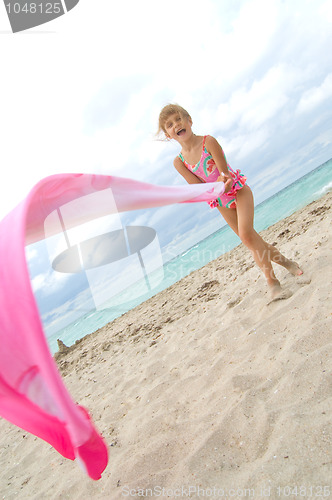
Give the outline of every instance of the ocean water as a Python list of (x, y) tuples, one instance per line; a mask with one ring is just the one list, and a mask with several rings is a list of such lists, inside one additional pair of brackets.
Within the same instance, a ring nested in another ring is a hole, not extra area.
[[(100, 310), (90, 311), (80, 318), (48, 338), (49, 345), (52, 353), (58, 351), (57, 339), (61, 339), (66, 345), (71, 345), (84, 336), (95, 331), (178, 281), (195, 270), (200, 268), (240, 244), (240, 240), (229, 227), (225, 226), (187, 250), (182, 254), (165, 263), (162, 269), (156, 270), (153, 277), (154, 282), (160, 282), (151, 291), (144, 294), (140, 293), (142, 283), (138, 282), (115, 297), (110, 306)], [(332, 159), (304, 176), (255, 207), (255, 229), (260, 232), (322, 196), (332, 189)], [(136, 297), (133, 301), (132, 297)]]

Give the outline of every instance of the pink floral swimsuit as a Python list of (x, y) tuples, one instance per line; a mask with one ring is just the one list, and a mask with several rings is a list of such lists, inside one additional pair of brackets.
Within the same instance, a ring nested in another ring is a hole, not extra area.
[[(206, 136), (204, 136), (203, 143), (202, 154), (199, 162), (195, 165), (191, 165), (186, 162), (182, 154), (180, 152), (179, 157), (186, 167), (200, 179), (204, 182), (216, 182), (220, 174), (220, 173), (210, 153), (206, 149), (205, 144)], [(227, 193), (222, 195), (215, 200), (208, 202), (211, 208), (217, 207), (219, 206), (234, 209), (236, 208), (236, 193), (245, 185), (247, 178), (241, 174), (239, 169), (235, 173), (227, 162), (227, 167), (233, 180), (233, 184), (231, 190)]]

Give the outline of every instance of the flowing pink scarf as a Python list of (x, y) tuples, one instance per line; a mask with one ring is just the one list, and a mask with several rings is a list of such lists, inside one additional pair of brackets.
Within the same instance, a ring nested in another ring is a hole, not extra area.
[[(64, 457), (80, 461), (91, 479), (99, 479), (108, 462), (108, 452), (105, 442), (95, 429), (86, 410), (74, 402), (65, 387), (49, 349), (32, 289), (25, 254), (25, 245), (45, 239), (44, 222), (49, 214), (66, 204), (79, 199), (87, 200), (90, 195), (111, 190), (118, 212), (154, 207), (176, 203), (210, 201), (221, 195), (224, 189), (223, 183), (198, 184), (178, 187), (161, 187), (128, 179), (111, 176), (83, 174), (61, 174), (48, 177), (40, 181), (22, 202), (0, 222), (0, 339), (1, 343), (0, 358), (0, 415), (5, 419), (48, 442)], [(74, 227), (87, 221), (109, 214), (110, 207), (106, 196), (100, 196), (100, 203), (91, 203), (83, 212), (74, 209), (67, 217), (67, 226)], [(60, 230), (55, 226), (53, 232)]]

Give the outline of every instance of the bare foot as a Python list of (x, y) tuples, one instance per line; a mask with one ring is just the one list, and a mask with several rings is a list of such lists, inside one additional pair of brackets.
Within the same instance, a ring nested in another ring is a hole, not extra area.
[(303, 272), (296, 262), (289, 260), (284, 265), (284, 266), (291, 274), (297, 277), (298, 277), (297, 282), (297, 284), (302, 285), (306, 285), (311, 283), (311, 277), (307, 275), (303, 275)]
[(289, 271), (292, 275), (296, 276), (300, 276), (304, 273), (303, 272), (296, 262), (291, 260), (287, 259), (285, 263), (281, 264), (281, 265)]
[(270, 299), (267, 304), (268, 305), (275, 301), (280, 300), (287, 299), (292, 296), (291, 290), (283, 289), (282, 288), (279, 282), (277, 282), (269, 286), (270, 292)]

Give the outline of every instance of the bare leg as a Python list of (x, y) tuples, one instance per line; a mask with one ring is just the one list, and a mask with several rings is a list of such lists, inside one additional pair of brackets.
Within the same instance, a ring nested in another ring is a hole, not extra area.
[(265, 242), (266, 245), (270, 254), (271, 261), (275, 263), (280, 265), (285, 268), (292, 274), (295, 276), (299, 276), (303, 274), (303, 272), (300, 268), (297, 263), (283, 256), (277, 248)]
[(218, 207), (218, 209), (233, 231), (239, 236), (242, 241), (250, 250), (256, 263), (264, 273), (268, 285), (270, 289), (272, 300), (283, 298), (287, 298), (289, 294), (281, 289), (280, 283), (274, 273), (271, 261), (279, 264), (286, 268), (295, 275), (303, 273), (297, 265), (297, 264), (284, 257), (275, 247), (266, 243), (254, 229), (253, 225), (254, 213), (254, 205), (252, 192), (248, 186), (244, 186), (237, 194), (237, 209), (233, 210), (222, 207)]

